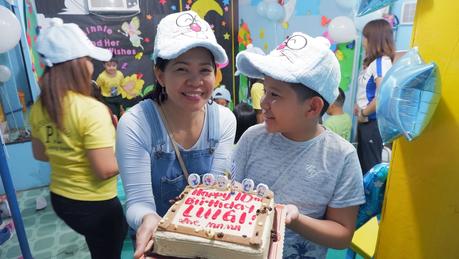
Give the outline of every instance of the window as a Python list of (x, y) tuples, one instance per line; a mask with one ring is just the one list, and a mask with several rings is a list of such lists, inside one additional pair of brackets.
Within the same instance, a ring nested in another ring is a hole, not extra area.
[(413, 24), (416, 10), (416, 2), (412, 1), (408, 1), (410, 2), (405, 2), (402, 4), (401, 13), (401, 17), (400, 24), (405, 25), (409, 25)]

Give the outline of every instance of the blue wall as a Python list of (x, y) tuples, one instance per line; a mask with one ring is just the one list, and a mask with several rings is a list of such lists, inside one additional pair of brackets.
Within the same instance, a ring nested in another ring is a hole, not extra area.
[[(28, 57), (24, 60), (20, 44), (27, 50), (25, 55), (28, 55), (28, 49), (25, 36), (23, 32), (21, 39), (21, 43), (11, 50), (6, 53), (0, 53), (0, 64), (5, 65), (10, 68), (12, 75), (10, 79), (2, 87), (1, 96), (5, 113), (9, 110), (19, 110), (16, 113), (16, 120), (14, 121), (11, 116), (7, 116), (10, 125), (18, 124), (21, 128), (27, 118), (23, 117), (21, 106), (17, 93), (17, 89), (23, 89), (25, 94), (34, 94), (35, 97), (38, 92), (38, 88), (34, 82), (30, 86), (27, 79), (27, 75), (24, 62)], [(14, 186), (16, 190), (24, 190), (44, 186), (49, 184), (50, 170), (48, 163), (39, 162), (33, 158), (31, 144), (29, 141), (24, 143), (10, 144), (5, 146), (7, 155), (7, 161)], [(0, 186), (0, 194), (4, 193), (3, 183)], [(22, 10), (22, 1), (18, 1), (21, 2), (16, 10)], [(19, 18), (19, 21), (23, 22), (23, 18)], [(3, 1), (0, 1), (0, 4), (4, 5)], [(24, 24), (21, 25), (24, 29)], [(20, 16), (24, 17), (22, 13)], [(32, 97), (28, 96), (28, 99)]]
[[(399, 25), (398, 29), (397, 29), (395, 37), (396, 37), (396, 46), (397, 50), (406, 50), (410, 48), (411, 39), (412, 33), (412, 25)], [(401, 12), (402, 4), (406, 1), (399, 0), (393, 4), (391, 9), (391, 13), (399, 17), (401, 17)]]

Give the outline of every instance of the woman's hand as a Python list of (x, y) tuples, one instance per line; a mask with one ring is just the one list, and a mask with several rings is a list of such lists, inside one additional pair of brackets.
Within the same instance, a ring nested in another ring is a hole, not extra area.
[(299, 216), (299, 211), (297, 207), (297, 206), (291, 204), (287, 204), (284, 209), (286, 212), (285, 224), (286, 223), (288, 225), (298, 220)]
[(356, 104), (354, 105), (353, 114), (356, 116), (360, 115), (359, 114), (360, 109), (358, 105)]
[(148, 214), (143, 217), (142, 223), (138, 229), (136, 235), (136, 248), (134, 254), (134, 259), (142, 259), (146, 258), (144, 254), (152, 248), (153, 244), (153, 240), (154, 234), (161, 219), (161, 217), (155, 213), (156, 214)]

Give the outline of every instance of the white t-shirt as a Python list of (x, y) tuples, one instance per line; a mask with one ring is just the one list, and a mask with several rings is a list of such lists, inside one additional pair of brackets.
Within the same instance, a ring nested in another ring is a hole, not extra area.
[[(239, 141), (233, 156), (233, 160), (235, 164), (236, 180), (241, 181), (245, 178), (251, 178), (257, 183), (266, 183), (274, 193), (276, 203), (296, 205), (302, 214), (319, 219), (324, 218), (327, 207), (342, 208), (358, 205), (365, 203), (362, 174), (361, 169), (355, 148), (348, 142), (330, 130), (326, 130), (318, 136), (305, 142), (296, 142), (288, 139), (279, 133), (267, 133), (264, 123), (248, 128)], [(325, 258), (327, 248), (304, 239), (292, 231), (287, 230), (284, 245), (284, 258)]]
[(362, 109), (366, 107), (371, 100), (375, 97), (376, 93), (376, 86), (375, 79), (381, 77), (382, 79), (390, 68), (391, 68), (392, 64), (390, 57), (386, 56), (382, 56), (382, 57), (375, 59), (366, 69), (362, 70), (359, 76), (358, 84), (357, 99), (357, 105)]

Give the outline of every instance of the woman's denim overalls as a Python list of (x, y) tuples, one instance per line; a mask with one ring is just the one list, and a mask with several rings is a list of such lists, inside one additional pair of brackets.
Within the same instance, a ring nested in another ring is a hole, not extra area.
[[(184, 189), (187, 183), (174, 151), (167, 152), (166, 147), (167, 141), (170, 141), (167, 133), (161, 125), (163, 123), (157, 111), (160, 108), (152, 100), (141, 102), (147, 119), (152, 130), (151, 167), (151, 176), (152, 186), (156, 207), (156, 211), (161, 217), (165, 214), (171, 205), (170, 200), (174, 200)], [(180, 152), (189, 173), (195, 173), (202, 175), (211, 171), (214, 152), (219, 140), (219, 120), (217, 104), (207, 105), (207, 110), (206, 121), (208, 131), (201, 134), (207, 134), (208, 145), (205, 149), (187, 151), (181, 150)]]

